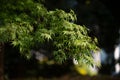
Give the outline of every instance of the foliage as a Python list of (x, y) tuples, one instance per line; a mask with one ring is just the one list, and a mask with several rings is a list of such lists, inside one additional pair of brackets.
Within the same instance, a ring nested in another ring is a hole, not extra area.
[(52, 52), (50, 52), (54, 54), (55, 61), (62, 62), (65, 60), (69, 58), (74, 58), (78, 60), (80, 64), (84, 63), (89, 65), (94, 64), (94, 61), (90, 52), (96, 50), (97, 48), (96, 44), (96, 40), (91, 39), (88, 35), (88, 31), (86, 27), (74, 24), (74, 21), (76, 21), (76, 17), (73, 11), (72, 10), (68, 13), (67, 13), (62, 10), (49, 11), (43, 6), (39, 0), (38, 1), (34, 0), (10, 0), (9, 2), (6, 0), (2, 1), (0, 1), (0, 6), (1, 4), (0, 11), (0, 42), (11, 42), (11, 43), (14, 47), (18, 47), (21, 53), (29, 58), (30, 56), (30, 50), (35, 47), (38, 47), (43, 44), (44, 46), (47, 42), (49, 44), (48, 48), (52, 47)]

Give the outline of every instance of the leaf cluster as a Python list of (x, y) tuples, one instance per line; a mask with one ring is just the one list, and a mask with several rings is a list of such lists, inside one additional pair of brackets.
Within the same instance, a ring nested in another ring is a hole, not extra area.
[(51, 44), (47, 47), (52, 47), (52, 54), (54, 54), (54, 59), (59, 62), (62, 62), (70, 58), (70, 59), (74, 58), (78, 60), (80, 64), (94, 64), (94, 61), (90, 52), (96, 50), (97, 48), (95, 40), (92, 40), (91, 37), (89, 37), (87, 33), (88, 31), (86, 27), (75, 24), (73, 23), (76, 21), (76, 17), (73, 11), (72, 10), (68, 13), (64, 12), (66, 11), (56, 9), (55, 11), (48, 11), (39, 1), (39, 3), (33, 0), (10, 0), (8, 3), (7, 0), (2, 1), (0, 4), (2, 6), (0, 9), (1, 10), (0, 17), (1, 22), (0, 25), (0, 42), (11, 42), (12, 45), (19, 48), (20, 52), (27, 56), (28, 57), (30, 57), (30, 50), (36, 46), (36, 44), (38, 48), (42, 43), (43, 44), (45, 45), (46, 43)]

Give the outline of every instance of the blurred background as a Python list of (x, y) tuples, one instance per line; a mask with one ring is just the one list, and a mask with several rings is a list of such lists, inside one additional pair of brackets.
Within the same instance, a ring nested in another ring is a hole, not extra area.
[[(98, 53), (98, 55), (94, 55), (95, 60), (97, 61), (97, 60), (101, 62), (101, 67), (99, 68), (95, 67), (93, 70), (93, 68), (89, 68), (89, 69), (83, 65), (84, 66), (77, 66), (75, 61), (69, 60), (65, 62), (62, 64), (56, 64), (52, 61), (53, 60), (49, 61), (46, 59), (50, 56), (48, 55), (44, 55), (40, 53), (47, 53), (46, 51), (42, 50), (36, 51), (32, 50), (33, 56), (30, 60), (28, 60), (19, 54), (15, 54), (19, 52), (18, 51), (17, 48), (10, 47), (12, 46), (8, 44), (6, 44), (5, 53), (6, 53), (5, 58), (5, 71), (6, 77), (5, 75), (6, 80), (8, 79), (13, 80), (102, 80), (100, 79), (107, 80), (120, 80), (120, 38), (119, 40), (120, 32), (120, 27), (119, 29), (120, 23), (119, 24), (120, 19), (119, 4), (118, 0), (45, 0), (45, 2), (43, 3), (48, 10), (62, 9), (68, 12), (72, 9), (74, 11), (77, 17), (77, 21), (75, 23), (80, 25), (84, 25), (91, 30), (89, 35), (92, 37), (97, 37), (100, 49), (97, 53)], [(26, 77), (25, 79), (21, 77)], [(8, 56), (13, 56), (11, 57)], [(27, 77), (32, 77), (30, 78)]]

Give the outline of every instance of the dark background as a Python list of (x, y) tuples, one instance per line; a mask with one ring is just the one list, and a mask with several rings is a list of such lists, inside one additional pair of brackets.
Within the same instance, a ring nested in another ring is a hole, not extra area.
[[(71, 8), (75, 12), (77, 17), (77, 21), (75, 23), (80, 25), (84, 25), (90, 29), (90, 31), (89, 35), (94, 38), (95, 37), (99, 38), (98, 39), (98, 46), (101, 48), (105, 49), (105, 51), (109, 54), (114, 52), (114, 48), (119, 42), (119, 30), (120, 22), (119, 24), (120, 18), (119, 5), (120, 5), (118, 1), (120, 0), (45, 0), (44, 4), (47, 9), (49, 10), (62, 9), (66, 11), (67, 12), (69, 12)], [(35, 74), (33, 75), (38, 76), (40, 75), (46, 77), (58, 76), (62, 75), (67, 72), (70, 73), (70, 66), (73, 64), (69, 63), (61, 65), (55, 65), (49, 66), (45, 64), (38, 65), (37, 61), (33, 58), (30, 61), (25, 59), (24, 57), (18, 54), (17, 55), (18, 51), (16, 48), (11, 48), (11, 46), (7, 44), (6, 43), (5, 49), (6, 53), (5, 58), (7, 60), (4, 64), (8, 67), (5, 67), (6, 74), (10, 77), (17, 77), (21, 75), (22, 76), (29, 76)], [(106, 68), (106, 66), (103, 66), (103, 72), (101, 71), (102, 74), (110, 74), (111, 68), (109, 64)], [(8, 50), (9, 52), (9, 53), (7, 52)], [(27, 72), (28, 70), (30, 72)], [(13, 57), (8, 57), (11, 56)], [(26, 69), (27, 71), (25, 71)], [(41, 67), (38, 67), (39, 66)], [(54, 74), (51, 74), (52, 73)]]

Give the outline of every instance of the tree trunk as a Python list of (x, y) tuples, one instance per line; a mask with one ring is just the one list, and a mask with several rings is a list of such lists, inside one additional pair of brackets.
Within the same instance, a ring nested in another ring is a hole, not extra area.
[(2, 43), (0, 43), (0, 80), (4, 80), (4, 65), (3, 61), (4, 55), (4, 44)]

